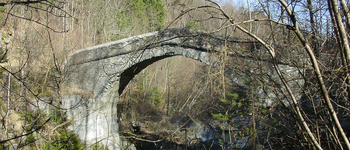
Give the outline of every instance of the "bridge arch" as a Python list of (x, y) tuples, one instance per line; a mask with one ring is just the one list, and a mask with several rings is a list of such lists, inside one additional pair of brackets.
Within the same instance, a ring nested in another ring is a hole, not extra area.
[[(73, 53), (69, 56), (65, 64), (65, 82), (63, 88), (63, 104), (65, 108), (72, 108), (67, 113), (68, 117), (74, 119), (73, 123), (70, 127), (79, 137), (89, 143), (97, 140), (101, 140), (111, 149), (118, 149), (121, 145), (120, 139), (118, 133), (118, 127), (116, 113), (117, 106), (116, 105), (120, 95), (125, 87), (135, 75), (152, 63), (165, 58), (175, 56), (183, 56), (200, 61), (208, 65), (215, 66), (217, 59), (215, 53), (219, 52), (224, 46), (225, 42), (222, 38), (196, 31), (187, 29), (170, 29), (168, 30), (155, 32), (124, 39), (83, 49)], [(232, 42), (238, 42), (232, 39)]]
[[(204, 63), (214, 67), (218, 64), (218, 53), (227, 46), (244, 43), (253, 44), (249, 41), (244, 41), (234, 38), (227, 38), (215, 35), (187, 29), (171, 29), (163, 31), (153, 32), (112, 42), (91, 47), (80, 50), (69, 55), (65, 65), (65, 81), (63, 87), (63, 106), (68, 109), (67, 113), (68, 117), (74, 119), (73, 123), (70, 127), (79, 137), (88, 143), (93, 143), (96, 141), (101, 141), (111, 149), (118, 149), (123, 146), (118, 133), (117, 114), (117, 103), (119, 96), (123, 91), (126, 86), (135, 75), (151, 64), (162, 59), (174, 56), (184, 56)], [(247, 61), (247, 63), (252, 62), (252, 59), (242, 59)]]
[[(184, 57), (199, 61), (207, 65), (213, 66), (214, 68), (217, 63), (217, 60), (216, 55), (213, 55), (205, 51), (201, 51), (197, 49), (185, 48), (180, 46), (176, 47), (165, 47), (161, 46), (163, 47), (158, 47), (155, 49), (150, 49), (150, 52), (152, 52), (151, 56), (149, 57), (146, 56), (148, 52), (143, 52), (142, 54), (144, 58), (149, 58), (141, 61), (136, 61), (133, 65), (123, 71), (120, 75), (118, 91), (119, 95), (122, 94), (123, 91), (127, 85), (134, 77), (136, 75), (148, 66), (160, 60), (171, 57), (176, 56), (184, 56)], [(158, 51), (161, 50), (161, 52)]]
[[(208, 65), (214, 66), (217, 60), (213, 54), (218, 52), (224, 47), (225, 39), (193, 30), (183, 29), (169, 29), (169, 30), (150, 33), (95, 46), (83, 49), (69, 55), (65, 65), (66, 77), (66, 86), (92, 93), (97, 97), (103, 93), (114, 81), (118, 81), (121, 77), (121, 91), (133, 76), (152, 63), (161, 59), (168, 57), (179, 55), (198, 60)], [(240, 41), (234, 38), (231, 42), (235, 43)]]

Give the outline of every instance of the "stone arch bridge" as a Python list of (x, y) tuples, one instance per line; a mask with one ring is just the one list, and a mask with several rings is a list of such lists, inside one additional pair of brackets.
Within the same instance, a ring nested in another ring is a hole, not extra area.
[[(232, 66), (254, 66), (258, 62), (268, 63), (268, 58), (265, 53), (260, 52), (259, 45), (252, 41), (226, 37), (187, 29), (170, 29), (162, 31), (154, 32), (128, 38), (87, 48), (75, 52), (69, 55), (65, 65), (65, 81), (62, 88), (63, 102), (64, 106), (67, 110), (68, 117), (73, 119), (73, 123), (70, 127), (78, 136), (88, 144), (92, 144), (96, 142), (101, 142), (109, 147), (109, 149), (120, 149), (124, 143), (120, 141), (118, 132), (117, 113), (117, 102), (125, 87), (134, 76), (152, 63), (165, 58), (180, 55), (197, 60), (214, 67), (220, 65), (220, 53), (226, 53), (225, 49), (229, 48), (234, 50), (228, 54), (234, 57), (236, 61)], [(238, 84), (243, 84), (242, 78), (248, 74), (240, 74), (231, 68), (225, 72), (232, 80)], [(281, 68), (293, 76), (297, 76), (298, 73), (290, 66), (281, 64)], [(252, 55), (260, 55), (259, 60), (253, 59)], [(266, 71), (273, 75), (271, 68), (266, 68)], [(254, 70), (254, 67), (249, 70)]]

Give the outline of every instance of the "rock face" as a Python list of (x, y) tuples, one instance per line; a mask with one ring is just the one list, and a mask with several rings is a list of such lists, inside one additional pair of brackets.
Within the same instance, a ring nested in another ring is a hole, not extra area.
[[(219, 36), (187, 29), (171, 29), (167, 30), (149, 33), (116, 41), (95, 46), (83, 49), (69, 55), (65, 65), (65, 82), (62, 89), (64, 106), (67, 110), (68, 117), (74, 119), (73, 123), (70, 127), (78, 136), (88, 144), (92, 144), (96, 142), (101, 142), (110, 149), (118, 149), (123, 148), (123, 144), (120, 140), (118, 132), (117, 115), (117, 103), (120, 95), (123, 91), (125, 87), (135, 75), (152, 63), (168, 57), (179, 55), (197, 60), (214, 67), (218, 66), (218, 59), (220, 51), (226, 47), (235, 47), (243, 44), (254, 44), (253, 42), (241, 40), (233, 38), (223, 38)], [(249, 76), (230, 70), (227, 74), (232, 80), (238, 84), (242, 84), (243, 78)], [(246, 58), (243, 53), (237, 50), (237, 56), (240, 56), (240, 62), (254, 62), (254, 60)], [(286, 72), (292, 72), (293, 78), (297, 77), (293, 73), (297, 72), (295, 68), (284, 65)], [(273, 93), (267, 93), (267, 101), (272, 101), (273, 97)], [(269, 63), (262, 60), (261, 58), (260, 62)], [(270, 74), (274, 74), (272, 70)]]

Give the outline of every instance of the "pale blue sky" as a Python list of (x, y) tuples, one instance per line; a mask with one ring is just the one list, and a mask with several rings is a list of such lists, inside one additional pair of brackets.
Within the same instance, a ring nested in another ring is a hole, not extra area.
[[(238, 6), (238, 7), (240, 6), (247, 7), (247, 0), (216, 0), (218, 1), (220, 5), (224, 5), (226, 2), (230, 3), (234, 6)], [(254, 0), (249, 0), (249, 1), (251, 4), (258, 1)]]

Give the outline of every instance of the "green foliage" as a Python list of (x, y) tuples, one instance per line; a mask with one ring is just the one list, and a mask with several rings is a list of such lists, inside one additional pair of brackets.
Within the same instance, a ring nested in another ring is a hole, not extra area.
[(266, 115), (267, 114), (267, 110), (265, 109), (263, 109), (260, 111), (262, 115)]
[(160, 104), (162, 100), (162, 95), (160, 91), (159, 92), (158, 88), (155, 88), (153, 92), (153, 96), (154, 106), (155, 108), (159, 108)]
[(153, 9), (149, 7), (152, 6), (155, 11), (154, 13), (156, 14), (157, 20), (158, 22), (159, 20), (159, 25), (165, 24), (164, 23), (165, 17), (165, 13), (164, 6), (161, 0), (144, 0), (145, 3), (147, 7), (148, 8)]
[[(56, 86), (50, 81), (54, 81), (55, 80), (53, 75), (54, 71), (50, 71), (49, 74), (45, 73), (43, 73), (29, 74), (27, 80), (32, 82), (32, 91), (35, 91), (35, 95), (36, 94), (40, 96), (44, 96), (49, 97), (53, 95), (52, 92), (54, 91), (53, 88), (54, 87)], [(21, 87), (17, 84), (12, 84), (12, 86), (16, 86)], [(14, 88), (16, 87), (11, 87)]]
[[(30, 126), (25, 126), (24, 129), (25, 130), (28, 132), (36, 129), (42, 126), (49, 117), (48, 118), (48, 114), (42, 113), (38, 110), (39, 111), (28, 111), (24, 112), (24, 111), (20, 113), (20, 114), (24, 121), (25, 119), (32, 125)], [(45, 126), (42, 128), (43, 129)]]
[(93, 148), (91, 149), (95, 150), (99, 150), (104, 149), (104, 146), (102, 144), (96, 143), (90, 146)]
[(5, 19), (4, 19), (6, 14), (5, 11), (7, 8), (6, 6), (0, 6), (0, 24), (1, 22), (0, 27), (4, 26), (3, 25), (2, 21), (3, 23)]
[(214, 118), (220, 121), (221, 122), (225, 122), (229, 120), (229, 116), (228, 115), (224, 115), (221, 113), (217, 113), (219, 114), (212, 114), (213, 118)]
[(218, 140), (220, 143), (224, 143), (222, 139), (218, 139)]
[[(56, 110), (55, 110), (53, 111), (52, 111), (50, 116), (51, 116), (52, 121), (56, 122), (58, 124), (63, 124), (61, 123), (65, 122), (66, 118), (66, 114), (64, 112), (63, 117), (63, 119), (61, 114), (60, 111)], [(68, 125), (67, 123), (66, 127)]]
[(0, 67), (0, 74), (4, 72), (5, 70), (5, 69)]
[[(7, 55), (6, 55), (4, 50), (0, 49), (0, 61), (1, 59), (0, 63), (4, 63), (8, 62)], [(0, 14), (0, 18), (1, 20), (1, 16)], [(5, 70), (3, 68), (0, 69)], [(1, 72), (3, 72), (2, 70)]]
[(273, 118), (269, 120), (269, 124), (272, 125), (276, 125), (278, 123), (277, 119)]
[[(133, 27), (132, 24), (131, 19), (132, 17), (130, 16), (130, 12), (125, 11), (121, 11), (116, 14), (116, 19), (115, 19), (117, 26), (120, 31), (124, 31), (128, 29), (127, 28)], [(127, 37), (126, 36), (121, 34), (118, 34), (112, 37), (111, 38), (112, 41), (117, 40), (123, 38)], [(103, 27), (102, 25), (101, 29)]]
[[(238, 101), (239, 95), (240, 94), (234, 93), (228, 93), (228, 97), (229, 95), (230, 99), (220, 99), (220, 101), (226, 105), (230, 106), (228, 107), (230, 108), (226, 111), (229, 112), (234, 112), (234, 111), (238, 105), (238, 107), (241, 107), (242, 106), (242, 102)], [(224, 115), (220, 113), (216, 114), (212, 114), (213, 118), (214, 118), (222, 122), (228, 121), (230, 117), (232, 117), (231, 113), (227, 114), (229, 115)]]
[(236, 93), (228, 93), (228, 97), (229, 96), (233, 97), (231, 98), (235, 100), (238, 99), (239, 95)]
[(0, 150), (7, 150), (11, 148), (8, 148), (12, 145), (0, 145)]
[(252, 83), (252, 79), (251, 78), (243, 77), (244, 83), (245, 85), (250, 86)]
[(237, 104), (239, 108), (240, 107), (242, 106), (242, 102), (238, 102)]
[(236, 104), (238, 103), (234, 100), (233, 99), (231, 105), (234, 106), (238, 105)]
[(133, 3), (134, 11), (135, 11), (138, 18), (142, 18), (143, 16), (143, 14), (146, 8), (144, 1), (145, 0), (134, 0)]
[(5, 6), (0, 6), (0, 11), (1, 13), (5, 11), (7, 7)]
[(160, 1), (162, 0), (133, 0), (132, 5), (137, 18), (140, 25), (145, 25), (153, 29), (160, 29), (164, 23), (165, 19), (165, 15), (164, 4)]
[(196, 21), (193, 20), (189, 20), (191, 21), (187, 22), (185, 27), (189, 29), (199, 30), (203, 29), (200, 27), (200, 23)]
[(256, 129), (246, 128), (245, 129), (245, 135), (252, 135), (258, 132), (257, 131)]
[[(28, 110), (28, 111), (21, 113), (21, 117), (26, 120), (26, 122), (30, 123), (30, 125), (24, 126), (24, 131), (29, 132), (37, 129), (40, 127), (41, 129), (34, 133), (27, 136), (25, 142), (21, 145), (26, 145), (28, 149), (35, 149), (35, 142), (37, 142), (40, 138), (41, 137), (37, 137), (37, 133), (43, 132), (47, 132), (47, 128), (46, 130), (47, 125), (54, 123), (55, 124), (62, 124), (65, 120), (65, 115), (64, 113), (62, 118), (61, 114), (59, 110), (53, 110), (50, 114), (44, 113), (38, 110), (36, 111), (32, 111)], [(71, 143), (72, 149), (82, 149), (82, 145), (83, 146), (78, 138), (73, 132), (69, 131), (67, 132), (68, 136), (67, 138), (66, 131), (62, 128), (68, 125), (67, 123), (66, 125), (61, 127), (57, 129), (55, 133), (58, 133), (58, 135), (53, 135), (51, 136), (50, 149), (61, 149), (69, 149), (69, 143)], [(49, 148), (48, 143), (44, 143), (42, 146), (43, 149), (47, 149)], [(52, 122), (51, 122), (46, 125), (43, 124), (49, 119), (50, 117)]]
[(36, 133), (33, 133), (31, 134), (27, 136), (26, 135), (26, 139), (24, 143), (21, 143), (22, 146), (27, 145), (28, 147), (28, 149), (33, 149), (34, 150), (35, 148), (35, 143), (34, 143), (37, 139), (38, 141), (38, 139), (35, 134)]
[(0, 100), (0, 109), (1, 107), (0, 113), (3, 112), (7, 112), (6, 106), (4, 104), (2, 100)]
[(63, 129), (59, 129), (57, 130), (59, 134), (54, 136), (51, 136), (51, 142), (49, 143), (44, 143), (43, 147), (42, 145), (43, 150), (47, 150), (49, 149), (49, 145), (47, 144), (50, 144), (50, 149), (53, 150), (69, 150), (67, 149), (78, 150), (83, 149), (83, 145), (77, 135), (73, 133), (74, 132), (68, 130), (66, 134), (66, 131)]
[(225, 104), (230, 104), (229, 100), (225, 99), (220, 99), (221, 102)]
[[(71, 131), (67, 130), (67, 134), (63, 128), (69, 124), (65, 124), (67, 125), (61, 127), (57, 129), (54, 133), (58, 133), (55, 135), (51, 135), (50, 138), (51, 138), (50, 143), (42, 143), (42, 149), (46, 150), (47, 149), (57, 150), (64, 150), (69, 149), (78, 150), (83, 148), (83, 145), (78, 137)], [(25, 113), (21, 114), (23, 118), (24, 118), (32, 125), (30, 126), (25, 126), (25, 128), (24, 128), (27, 132), (32, 131), (38, 128), (38, 127), (42, 127), (40, 131), (38, 132), (44, 131), (42, 132), (46, 132), (45, 126), (43, 126), (45, 122), (49, 118), (51, 118), (51, 123), (58, 124), (62, 124), (65, 120), (65, 113), (63, 117), (62, 118), (60, 111), (58, 110), (54, 110), (49, 114), (43, 113), (39, 111), (28, 111)], [(36, 133), (34, 133), (27, 136), (26, 141), (22, 144), (27, 146), (28, 149), (36, 149), (36, 147), (35, 142), (40, 139), (40, 137), (36, 137)]]
[[(83, 144), (81, 144), (80, 140), (73, 132), (69, 131), (66, 133), (64, 129), (62, 128), (58, 128), (55, 133), (58, 133), (58, 135), (52, 135), (51, 138), (50, 143), (43, 143), (42, 145), (42, 149), (49, 149), (49, 145), (47, 144), (50, 144), (50, 149), (56, 150), (60, 149), (61, 150), (69, 149), (69, 143), (72, 147), (71, 148), (75, 150), (81, 149), (83, 148)], [(50, 114), (43, 113), (39, 111), (27, 111), (23, 113), (21, 113), (22, 118), (24, 119), (31, 124), (30, 126), (26, 126), (25, 125), (24, 130), (28, 132), (32, 131), (41, 127), (41, 131), (40, 129), (39, 132), (44, 131), (46, 130), (44, 124), (47, 120), (49, 117), (56, 124), (60, 124), (64, 122), (66, 118), (62, 118), (60, 113), (57, 109), (57, 111), (54, 111)], [(39, 139), (36, 135), (36, 133), (34, 133), (27, 136), (25, 142), (21, 145), (26, 145), (28, 149), (35, 149), (36, 146), (35, 143)]]
[(228, 93), (228, 96), (232, 97), (231, 98), (231, 100), (225, 99), (220, 99), (221, 102), (228, 105), (229, 104), (233, 105), (231, 106), (236, 106), (236, 105), (240, 106), (243, 104), (241, 102), (237, 102), (239, 95), (236, 93)]

